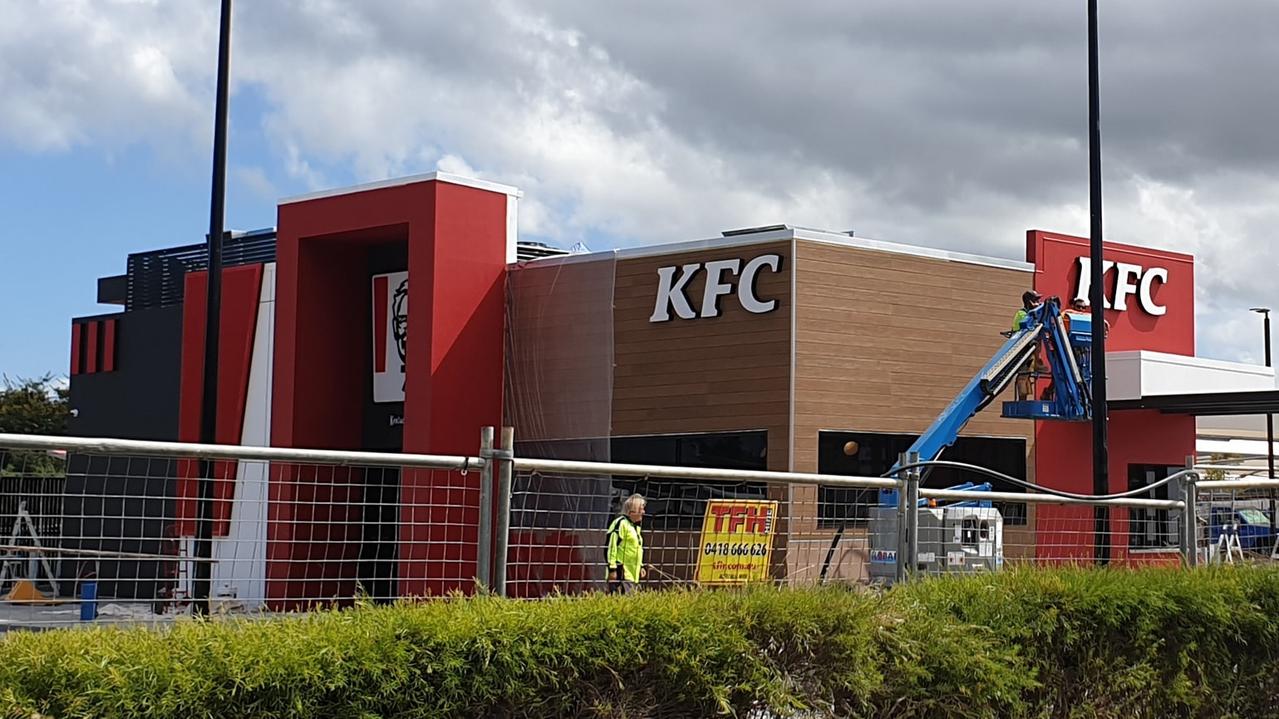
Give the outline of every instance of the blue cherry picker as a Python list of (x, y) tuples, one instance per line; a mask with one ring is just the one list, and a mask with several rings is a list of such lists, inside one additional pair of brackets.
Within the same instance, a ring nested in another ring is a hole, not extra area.
[[(1003, 392), (1019, 375), (1035, 378), (1033, 357), (1042, 350), (1046, 356), (1052, 383), (1039, 399), (1031, 398), (1003, 402), (1002, 416), (1009, 418), (1083, 422), (1091, 420), (1091, 315), (1062, 312), (1059, 299), (1053, 296), (1029, 311), (1018, 327), (1004, 334), (1008, 339), (909, 449), (906, 456), (917, 456), (920, 463), (935, 460), (956, 441), (964, 426)], [(920, 500), (918, 506), (919, 519), (917, 569), (927, 572), (968, 572), (998, 569), (1003, 563), (1002, 517), (989, 500), (970, 500), (941, 505)], [(870, 577), (891, 582), (896, 574), (897, 546), (898, 490), (880, 490), (878, 506), (871, 509), (870, 546)], [(989, 482), (950, 487), (957, 490), (992, 491)], [(902, 468), (899, 461), (889, 472), (892, 477)]]

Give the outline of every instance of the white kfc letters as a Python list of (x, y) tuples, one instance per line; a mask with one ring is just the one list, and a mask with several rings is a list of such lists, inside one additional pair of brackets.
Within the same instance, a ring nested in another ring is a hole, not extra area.
[[(775, 310), (779, 302), (775, 299), (762, 299), (757, 296), (755, 286), (758, 274), (765, 268), (775, 273), (781, 270), (781, 256), (777, 254), (765, 254), (753, 258), (743, 266), (741, 258), (736, 258), (658, 268), (658, 287), (655, 308), (649, 322), (664, 322), (671, 319), (671, 309), (681, 319), (709, 318), (720, 316), (719, 299), (734, 292), (734, 284), (739, 303), (748, 313), (761, 314)], [(685, 293), (689, 283), (704, 267), (706, 275), (700, 307), (695, 310)]]
[[(1104, 260), (1102, 265), (1103, 283), (1103, 308), (1124, 311), (1128, 310), (1128, 298), (1135, 293), (1141, 309), (1152, 316), (1160, 316), (1166, 313), (1166, 306), (1157, 304), (1153, 296), (1156, 281), (1162, 284), (1168, 281), (1168, 269), (1160, 267), (1144, 268), (1140, 265)], [(1079, 274), (1075, 298), (1088, 301), (1091, 285), (1091, 259), (1082, 255), (1078, 260)], [(1117, 274), (1113, 292), (1106, 296), (1109, 288), (1104, 281), (1105, 275), (1114, 268)]]

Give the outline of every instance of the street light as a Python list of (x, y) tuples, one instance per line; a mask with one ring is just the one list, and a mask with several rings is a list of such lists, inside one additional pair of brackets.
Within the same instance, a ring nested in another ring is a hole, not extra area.
[[(221, 305), (222, 264), (222, 244), (224, 237), (226, 160), (231, 38), (232, 0), (221, 0), (218, 66), (215, 105), (214, 142), (208, 247), (205, 336), (200, 433), (201, 443), (216, 444), (217, 390)], [(201, 459), (199, 465), (196, 554), (199, 560), (195, 566), (193, 587), (194, 611), (197, 616), (210, 614), (211, 561), (213, 540), (214, 463), (207, 459)]]
[[(1264, 337), (1264, 355), (1266, 368), (1272, 366), (1271, 354), (1270, 307), (1254, 307), (1249, 310), (1263, 315)], [(1274, 457), (1273, 414), (1266, 414), (1266, 443), (1268, 466), (1268, 475), (1270, 479), (1275, 479)], [(1276, 501), (1272, 498), (1270, 504), (1271, 531), (1272, 537), (1276, 532)]]
[[(1088, 53), (1090, 234), (1092, 333), (1091, 337), (1093, 486), (1094, 494), (1103, 496), (1109, 492), (1107, 413), (1104, 300), (1103, 291), (1103, 231), (1101, 149), (1099, 98), (1098, 59), (1097, 0), (1088, 0)], [(1108, 564), (1110, 560), (1109, 514), (1106, 506), (1099, 504), (1094, 507), (1095, 558), (1098, 564)]]

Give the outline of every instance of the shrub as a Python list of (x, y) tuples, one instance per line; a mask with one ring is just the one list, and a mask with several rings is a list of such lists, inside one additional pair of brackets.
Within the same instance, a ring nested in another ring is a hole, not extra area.
[(1021, 571), (976, 577), (928, 580), (876, 595), (842, 588), (645, 593), (630, 597), (595, 596), (515, 602), (488, 597), (326, 612), (267, 620), (184, 622), (164, 630), (95, 628), (12, 634), (0, 641), (0, 708), (17, 716), (281, 717), (594, 716), (606, 717), (748, 715), (764, 706), (776, 715), (933, 717), (1058, 716), (1273, 716), (1278, 672), (1279, 570), (1246, 569), (1203, 571)]

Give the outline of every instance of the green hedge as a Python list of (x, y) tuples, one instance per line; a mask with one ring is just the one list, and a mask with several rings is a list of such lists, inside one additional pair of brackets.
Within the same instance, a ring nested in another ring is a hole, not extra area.
[(19, 716), (275, 717), (476, 716), (744, 716), (761, 704), (781, 715), (803, 710), (807, 716), (982, 717), (1275, 716), (1279, 708), (1279, 570), (1250, 568), (1233, 570), (1029, 571), (921, 582), (879, 595), (843, 589), (649, 593), (625, 598), (600, 596), (519, 602), (488, 598), (323, 613), (268, 621), (184, 623), (164, 631), (107, 628), (12, 634), (0, 641), (0, 714)]

